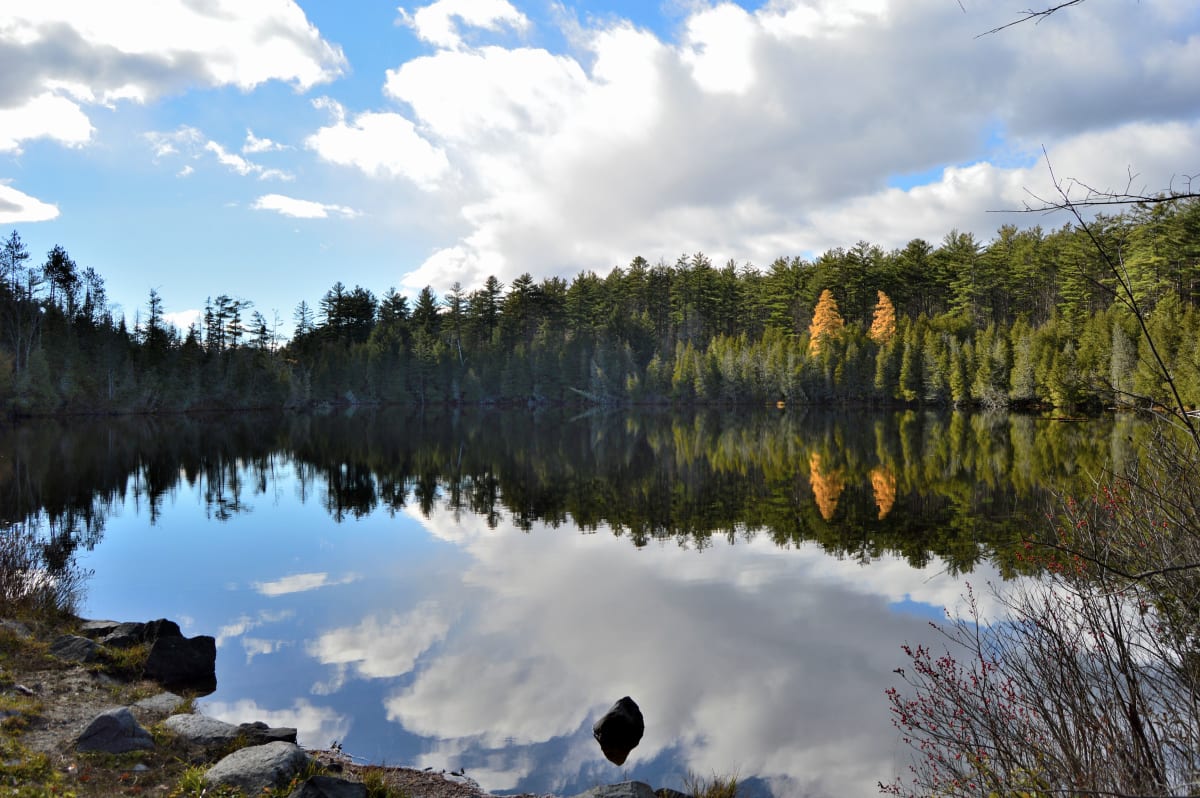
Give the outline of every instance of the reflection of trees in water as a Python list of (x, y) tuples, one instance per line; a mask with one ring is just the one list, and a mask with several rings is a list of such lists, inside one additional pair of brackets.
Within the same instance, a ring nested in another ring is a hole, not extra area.
[(209, 422), (201, 418), (125, 419), (74, 426), (57, 421), (0, 431), (13, 457), (0, 468), (0, 503), (7, 520), (38, 518), (67, 551), (96, 543), (112, 508), (128, 500), (157, 522), (164, 499), (187, 485), (215, 521), (252, 511), (256, 497), (283, 490), (287, 474), (301, 502), (317, 501), (336, 520), (359, 518), (378, 509), (480, 515), (491, 528), (506, 517), (519, 527), (571, 522), (588, 531), (607, 528), (639, 545), (663, 538), (702, 548), (714, 534), (731, 539), (765, 533), (782, 546), (814, 540), (832, 553), (864, 560), (897, 552), (919, 566), (935, 554), (964, 570), (1029, 528), (1046, 497), (1131, 456), (1141, 432), (1128, 418), (1071, 424), (1008, 415), (906, 412), (876, 414), (790, 413), (595, 414), (471, 412), (418, 415), (397, 410), (323, 417), (243, 414)]

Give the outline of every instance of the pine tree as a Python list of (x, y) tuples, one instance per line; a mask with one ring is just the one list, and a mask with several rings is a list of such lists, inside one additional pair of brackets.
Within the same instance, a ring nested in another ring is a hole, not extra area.
[(809, 354), (813, 357), (818, 356), (824, 343), (839, 336), (844, 328), (844, 321), (839, 311), (836, 300), (829, 289), (824, 289), (819, 297), (809, 329)]

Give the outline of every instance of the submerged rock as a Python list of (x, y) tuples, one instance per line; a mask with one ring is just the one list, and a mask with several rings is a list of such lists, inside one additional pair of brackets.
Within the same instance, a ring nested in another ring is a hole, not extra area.
[(145, 665), (144, 675), (167, 688), (187, 688), (203, 692), (212, 692), (216, 686), (215, 666), (216, 654), (215, 638), (208, 636), (197, 636), (189, 639), (178, 636), (161, 636), (154, 640)]
[(640, 741), (644, 732), (644, 720), (639, 708), (630, 696), (624, 696), (593, 726), (593, 733), (607, 759), (614, 764), (619, 766), (623, 764), (631, 751)]

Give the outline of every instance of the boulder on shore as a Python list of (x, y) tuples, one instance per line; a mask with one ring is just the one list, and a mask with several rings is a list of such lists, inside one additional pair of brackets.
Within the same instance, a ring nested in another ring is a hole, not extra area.
[(121, 707), (106, 711), (97, 716), (77, 738), (75, 746), (76, 750), (83, 752), (100, 752), (118, 754), (138, 750), (153, 749), (155, 745), (153, 738), (147, 730), (139, 725), (128, 707)]
[(275, 742), (264, 745), (244, 748), (227, 755), (206, 772), (204, 782), (212, 786), (227, 785), (239, 789), (249, 795), (255, 795), (285, 785), (307, 765), (309, 757), (300, 747), (292, 743)]

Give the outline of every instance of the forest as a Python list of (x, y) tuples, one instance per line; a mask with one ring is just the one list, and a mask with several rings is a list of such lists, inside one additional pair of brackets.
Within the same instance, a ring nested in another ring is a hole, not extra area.
[(317, 407), (336, 404), (499, 405), (610, 404), (734, 405), (738, 404), (940, 406), (1088, 411), (1165, 401), (1165, 389), (1135, 315), (1116, 290), (1113, 271), (1099, 249), (1114, 254), (1187, 407), (1200, 406), (1200, 201), (1150, 203), (1096, 218), (1087, 231), (1070, 224), (1051, 231), (1003, 225), (989, 242), (952, 230), (936, 245), (918, 238), (891, 252), (864, 240), (811, 258), (781, 257), (765, 268), (730, 261), (719, 267), (701, 252), (654, 265), (640, 256), (602, 276), (588, 270), (572, 278), (519, 276), (508, 287), (492, 276), (478, 289), (424, 287), (412, 301), (390, 287), (383, 294), (338, 280), (315, 304), (299, 303), (290, 340), (249, 301), (227, 293), (205, 300), (203, 318), (184, 332), (164, 321), (164, 298), (154, 291), (132, 320), (113, 314), (101, 275), (55, 245), (38, 265), (15, 230), (0, 244), (0, 408), (8, 416)]

